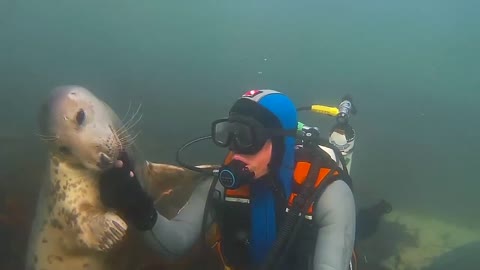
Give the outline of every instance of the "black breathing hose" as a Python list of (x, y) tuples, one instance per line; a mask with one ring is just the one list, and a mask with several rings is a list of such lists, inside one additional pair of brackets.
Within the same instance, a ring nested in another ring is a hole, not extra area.
[(199, 168), (193, 165), (188, 164), (182, 161), (180, 157), (180, 153), (187, 147), (197, 142), (211, 138), (211, 135), (206, 135), (208, 136), (203, 136), (190, 141), (186, 143), (176, 151), (176, 162), (182, 166), (190, 170), (198, 172), (204, 174), (208, 174), (213, 175), (212, 170), (210, 169), (205, 169)]

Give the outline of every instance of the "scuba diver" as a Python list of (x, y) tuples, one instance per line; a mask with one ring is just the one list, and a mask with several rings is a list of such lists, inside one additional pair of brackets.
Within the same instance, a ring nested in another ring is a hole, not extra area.
[[(346, 121), (353, 107), (349, 99), (344, 99), (342, 110), (336, 110), (337, 124), (331, 133), (330, 140), (322, 140), (317, 129), (304, 126), (297, 122), (297, 110), (290, 99), (284, 94), (273, 90), (252, 90), (247, 92), (232, 105), (227, 118), (217, 120), (212, 123), (211, 136), (215, 144), (230, 150), (221, 167), (196, 187), (187, 203), (175, 217), (169, 220), (155, 210), (152, 199), (143, 190), (133, 171), (132, 161), (125, 155), (121, 156), (113, 168), (104, 173), (101, 180), (101, 197), (107, 207), (111, 207), (123, 213), (127, 220), (143, 233), (148, 243), (164, 257), (174, 259), (181, 257), (204, 235), (205, 229), (214, 222), (219, 224), (221, 235), (220, 255), (225, 269), (290, 269), (341, 270), (352, 269), (352, 257), (355, 242), (356, 210), (351, 181), (348, 171), (353, 147), (353, 131)], [(315, 112), (316, 106), (306, 108)], [(340, 145), (334, 141), (340, 138)], [(343, 145), (342, 152), (337, 150)]]

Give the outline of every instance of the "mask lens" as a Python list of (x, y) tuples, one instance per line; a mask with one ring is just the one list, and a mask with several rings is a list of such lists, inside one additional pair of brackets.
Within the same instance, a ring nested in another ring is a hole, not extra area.
[(240, 123), (236, 123), (235, 126), (234, 131), (234, 135), (236, 142), (237, 146), (241, 148), (246, 148), (252, 146), (254, 138), (252, 129), (250, 127)]
[(215, 124), (214, 123), (213, 132), (213, 138), (216, 143), (223, 146), (227, 146), (229, 143), (229, 139), (231, 132), (231, 123), (227, 122), (219, 122)]
[(224, 147), (228, 146), (232, 144), (232, 140), (234, 140), (233, 144), (235, 145), (235, 148), (246, 148), (251, 147), (254, 143), (254, 138), (253, 129), (248, 125), (244, 123), (235, 121), (236, 122), (231, 122), (224, 120), (215, 122), (212, 127), (212, 136), (216, 144)]

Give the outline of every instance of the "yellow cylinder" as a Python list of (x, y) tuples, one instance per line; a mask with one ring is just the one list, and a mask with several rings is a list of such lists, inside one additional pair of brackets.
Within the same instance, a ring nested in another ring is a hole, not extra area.
[(312, 105), (311, 107), (311, 111), (318, 113), (319, 113), (332, 116), (337, 116), (338, 112), (339, 114), (339, 109), (335, 107), (331, 107), (322, 105)]

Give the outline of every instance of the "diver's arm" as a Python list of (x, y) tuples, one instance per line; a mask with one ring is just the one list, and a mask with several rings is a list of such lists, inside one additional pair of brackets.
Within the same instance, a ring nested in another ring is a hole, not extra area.
[(318, 234), (314, 253), (313, 270), (347, 270), (353, 252), (355, 232), (355, 203), (352, 191), (348, 185), (343, 181), (337, 180), (330, 184), (315, 204), (314, 215), (314, 221), (318, 226)]
[[(158, 213), (154, 206), (153, 200), (142, 187), (136, 176), (132, 170), (132, 165), (126, 154), (122, 154), (114, 166), (101, 174), (99, 183), (100, 193), (100, 198), (106, 207), (114, 209), (123, 214), (128, 222), (129, 225), (133, 225), (138, 230), (143, 233), (148, 243), (161, 254), (168, 259), (175, 259), (188, 252), (199, 237), (201, 232), (205, 207), (212, 178), (204, 179), (194, 190), (189, 200), (177, 216), (170, 220), (167, 219)], [(208, 215), (207, 227), (211, 224), (212, 215)], [(221, 193), (223, 189), (216, 189)]]
[[(149, 230), (143, 232), (147, 243), (155, 250), (168, 259), (176, 259), (187, 253), (199, 238), (201, 234), (204, 212), (209, 190), (213, 180), (211, 178), (200, 183), (195, 189), (186, 205), (179, 211), (178, 215), (170, 220), (157, 213), (157, 220), (153, 227)], [(207, 226), (209, 226), (212, 220), (209, 214)]]

